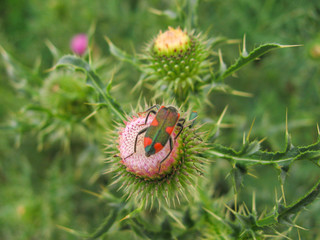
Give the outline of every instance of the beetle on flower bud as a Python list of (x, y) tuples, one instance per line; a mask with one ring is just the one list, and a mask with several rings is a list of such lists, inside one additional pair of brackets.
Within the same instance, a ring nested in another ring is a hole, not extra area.
[[(185, 118), (180, 118), (180, 114), (176, 108), (171, 106), (168, 107), (162, 106), (159, 109), (159, 105), (155, 105), (146, 111), (148, 113), (145, 120), (145, 125), (147, 124), (150, 113), (155, 114), (155, 116), (150, 125), (150, 126), (143, 129), (138, 133), (135, 140), (134, 153), (136, 152), (136, 148), (137, 142), (139, 135), (145, 133), (144, 140), (145, 155), (148, 157), (162, 150), (168, 141), (169, 141), (170, 150), (166, 156), (160, 161), (159, 166), (159, 173), (161, 168), (161, 164), (168, 158), (171, 153), (173, 149), (173, 140), (171, 135), (176, 126), (179, 127), (179, 131), (173, 139), (176, 140), (184, 128), (183, 125), (185, 122)], [(154, 108), (158, 108), (158, 112), (155, 111)]]
[(188, 198), (184, 190), (190, 191), (195, 186), (195, 176), (202, 176), (204, 159), (198, 154), (204, 151), (206, 144), (199, 138), (202, 134), (194, 122), (197, 116), (196, 111), (191, 114), (187, 122), (180, 114), (177, 107), (171, 106), (163, 106), (155, 105), (130, 117), (128, 115), (123, 127), (120, 123), (117, 131), (110, 133), (115, 137), (108, 137), (110, 140), (107, 148), (110, 157), (108, 159), (110, 164), (108, 172), (116, 173), (116, 180), (114, 184), (118, 182), (123, 182), (119, 189), (124, 188), (124, 191), (128, 198), (135, 196), (135, 200), (144, 205), (151, 207), (156, 199), (160, 207), (163, 199), (169, 205), (176, 202), (180, 203), (180, 197)]

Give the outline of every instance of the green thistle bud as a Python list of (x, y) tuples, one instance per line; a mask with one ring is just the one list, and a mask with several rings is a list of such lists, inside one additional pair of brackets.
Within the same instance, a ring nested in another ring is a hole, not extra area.
[(54, 144), (60, 144), (62, 149), (67, 152), (70, 151), (70, 144), (73, 140), (80, 141), (87, 141), (92, 131), (91, 127), (94, 122), (94, 117), (85, 122), (83, 121), (84, 117), (89, 115), (93, 112), (89, 104), (90, 98), (93, 94), (92, 89), (88, 87), (81, 77), (77, 73), (65, 71), (60, 71), (58, 72), (52, 72), (49, 77), (45, 80), (43, 85), (40, 90), (39, 101), (41, 111), (30, 111), (26, 112), (33, 115), (32, 120), (33, 124), (40, 126), (38, 133), (38, 149), (41, 150), (46, 147), (50, 147)]
[(320, 43), (315, 43), (317, 44), (313, 44), (313, 46), (309, 49), (309, 53), (312, 58), (315, 59), (319, 60), (320, 58)]
[(148, 48), (148, 59), (151, 63), (147, 67), (151, 69), (150, 78), (157, 80), (155, 87), (157, 90), (161, 86), (166, 86), (165, 90), (172, 92), (180, 99), (185, 99), (189, 92), (197, 90), (197, 84), (201, 79), (200, 75), (203, 73), (208, 71), (209, 63), (206, 59), (208, 56), (208, 50), (206, 46), (206, 43), (200, 35), (195, 36), (193, 32), (189, 33), (180, 29), (179, 27), (176, 29), (169, 27), (169, 29), (163, 33), (161, 31)]
[(58, 114), (71, 117), (76, 116), (81, 119), (92, 112), (87, 104), (88, 100), (88, 95), (90, 95), (90, 90), (82, 80), (78, 76), (73, 73), (61, 72), (55, 72), (48, 77), (45, 81), (43, 87), (40, 91), (40, 101), (41, 105), (49, 109)]
[[(150, 156), (146, 156), (144, 145), (144, 134), (139, 135), (136, 141), (137, 134), (144, 128), (148, 128), (155, 117), (154, 115), (150, 115), (146, 124), (145, 123), (147, 112), (135, 114), (131, 117), (127, 117), (127, 121), (119, 125), (116, 131), (112, 132), (107, 149), (110, 156), (108, 160), (110, 167), (108, 171), (116, 174), (116, 181), (113, 183), (121, 183), (120, 189), (124, 189), (127, 199), (133, 198), (139, 203), (146, 207), (148, 206), (152, 207), (154, 203), (158, 203), (159, 207), (163, 201), (169, 205), (176, 202), (180, 203), (181, 196), (186, 197), (185, 190), (191, 190), (194, 185), (195, 175), (203, 174), (201, 166), (203, 162), (202, 158), (198, 156), (198, 152), (203, 152), (204, 144), (200, 139), (197, 132), (197, 127), (192, 124), (188, 124), (183, 130), (177, 139), (173, 143), (173, 148), (171, 154), (169, 140), (162, 150)], [(175, 129), (172, 134), (173, 139), (176, 136), (178, 129)], [(170, 153), (170, 155), (162, 162), (160, 167), (160, 162)], [(135, 140), (136, 144), (136, 152), (134, 152)]]
[(316, 36), (307, 46), (308, 55), (309, 55), (311, 59), (316, 60), (320, 60), (320, 35)]

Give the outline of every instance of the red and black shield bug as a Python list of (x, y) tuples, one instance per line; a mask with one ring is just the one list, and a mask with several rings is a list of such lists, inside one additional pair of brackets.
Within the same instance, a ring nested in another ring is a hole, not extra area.
[[(145, 124), (147, 124), (150, 114), (155, 114), (155, 118), (154, 118), (149, 126), (139, 131), (135, 140), (134, 153), (125, 158), (127, 158), (136, 153), (136, 148), (137, 142), (139, 135), (145, 133), (144, 139), (144, 143), (145, 155), (148, 157), (161, 151), (169, 140), (170, 148), (170, 152), (160, 161), (159, 168), (159, 173), (161, 168), (161, 164), (168, 158), (171, 153), (173, 149), (173, 141), (178, 138), (184, 127), (185, 120), (184, 118), (180, 118), (180, 114), (176, 108), (171, 106), (167, 107), (163, 106), (159, 107), (159, 105), (155, 105), (144, 112), (148, 112), (145, 120)], [(175, 136), (173, 140), (172, 135), (173, 132), (176, 127), (179, 127), (179, 131)], [(154, 108), (159, 109), (155, 112)]]

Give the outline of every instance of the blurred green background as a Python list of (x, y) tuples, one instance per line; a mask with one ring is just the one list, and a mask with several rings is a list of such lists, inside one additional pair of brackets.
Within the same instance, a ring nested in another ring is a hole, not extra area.
[[(241, 145), (243, 132), (248, 130), (254, 118), (253, 138), (261, 139), (267, 137), (263, 144), (265, 149), (276, 151), (285, 148), (285, 124), (287, 111), (289, 129), (295, 145), (309, 145), (317, 139), (317, 125), (320, 114), (320, 56), (316, 59), (310, 55), (313, 45), (320, 42), (320, 2), (316, 0), (305, 1), (275, 0), (258, 1), (244, 0), (204, 0), (199, 2), (197, 32), (207, 32), (210, 37), (224, 36), (233, 39), (241, 39), (246, 35), (248, 51), (262, 43), (273, 42), (289, 45), (302, 45), (298, 47), (278, 50), (266, 55), (238, 72), (237, 76), (229, 78), (225, 81), (235, 89), (253, 93), (252, 99), (213, 92), (209, 97), (213, 106), (206, 105), (203, 115), (215, 121), (227, 104), (229, 108), (224, 121), (235, 127), (223, 129), (218, 141), (225, 145), (236, 147)], [(99, 125), (89, 140), (83, 137), (72, 136), (68, 152), (62, 150), (60, 144), (52, 144), (39, 151), (37, 132), (31, 130), (21, 135), (6, 129), (0, 132), (0, 239), (78, 239), (56, 227), (59, 225), (90, 232), (102, 222), (108, 211), (106, 202), (81, 190), (85, 189), (97, 193), (110, 182), (109, 178), (103, 174), (104, 168), (103, 140), (106, 127), (110, 126), (112, 120), (102, 113)], [(20, 69), (29, 69), (36, 91), (48, 75), (47, 69), (51, 68), (56, 60), (48, 46), (52, 43), (59, 51), (58, 56), (71, 53), (69, 44), (72, 36), (78, 33), (88, 33), (91, 26), (95, 25), (95, 31), (91, 39), (93, 57), (98, 72), (108, 81), (112, 70), (117, 69), (114, 80), (113, 96), (120, 102), (125, 110), (130, 111), (130, 105), (135, 106), (140, 93), (128, 94), (139, 77), (139, 72), (128, 64), (120, 62), (111, 56), (104, 38), (108, 36), (116, 45), (130, 53), (141, 52), (144, 46), (161, 30), (182, 25), (177, 19), (155, 14), (155, 9), (175, 11), (179, 1), (133, 0), (98, 0), (94, 1), (82, 0), (74, 1), (52, 0), (45, 1), (35, 0), (24, 1), (14, 0), (2, 0), (0, 4), (0, 45), (15, 58)], [(27, 77), (25, 70), (13, 75), (1, 57), (0, 64), (0, 125), (8, 126), (18, 119), (21, 108), (36, 100), (17, 86)], [(276, 171), (272, 168), (257, 168), (255, 174), (259, 179), (246, 178), (242, 200), (250, 202), (253, 189), (261, 189), (257, 193), (257, 200), (262, 209), (274, 204), (274, 189), (280, 187)], [(302, 162), (295, 165), (291, 170), (285, 187), (288, 200), (294, 200), (306, 193), (319, 176), (313, 165)], [(307, 239), (315, 239), (320, 236), (319, 200), (299, 216), (301, 226), (310, 229), (302, 233)], [(230, 182), (223, 180), (230, 169), (223, 163), (215, 163), (215, 169), (212, 173), (213, 187), (218, 188), (221, 181), (230, 191)], [(221, 47), (225, 62), (230, 65), (239, 54), (239, 44)], [(143, 89), (145, 96), (153, 96), (147, 89)]]

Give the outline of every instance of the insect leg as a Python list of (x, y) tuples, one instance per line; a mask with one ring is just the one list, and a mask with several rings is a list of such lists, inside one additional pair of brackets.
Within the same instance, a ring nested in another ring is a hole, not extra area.
[(146, 110), (145, 112), (149, 112), (148, 113), (145, 120), (145, 125), (146, 125), (150, 114), (152, 113), (156, 115), (157, 112), (154, 110), (151, 109), (155, 108), (159, 109), (161, 107), (157, 104), (155, 105), (154, 105)]
[(137, 142), (139, 135), (140, 135), (145, 132), (146, 132), (148, 128), (145, 128), (140, 131), (138, 133), (135, 139), (134, 152), (128, 156), (123, 159), (125, 159), (131, 156), (136, 153), (136, 148)]
[(146, 117), (145, 121), (145, 125), (146, 125), (150, 114), (152, 113), (156, 115), (157, 112), (153, 110), (152, 110), (150, 111), (149, 111)]
[(174, 140), (176, 140), (183, 130), (184, 129), (184, 125), (182, 124), (184, 124), (186, 120), (184, 119), (179, 119), (178, 123), (177, 124), (178, 127), (180, 127), (180, 129), (177, 135), (175, 136)]
[(159, 166), (158, 173), (160, 173), (161, 168), (161, 164), (168, 158), (171, 153), (173, 149), (173, 146), (172, 137), (169, 138), (170, 147), (170, 151), (165, 158), (160, 161)]
[(157, 104), (156, 104), (152, 106), (145, 111), (146, 112), (150, 111), (151, 109), (155, 108), (159, 109), (161, 107)]
[(178, 120), (178, 124), (183, 125), (184, 125), (185, 121), (186, 121), (185, 118), (181, 118)]

